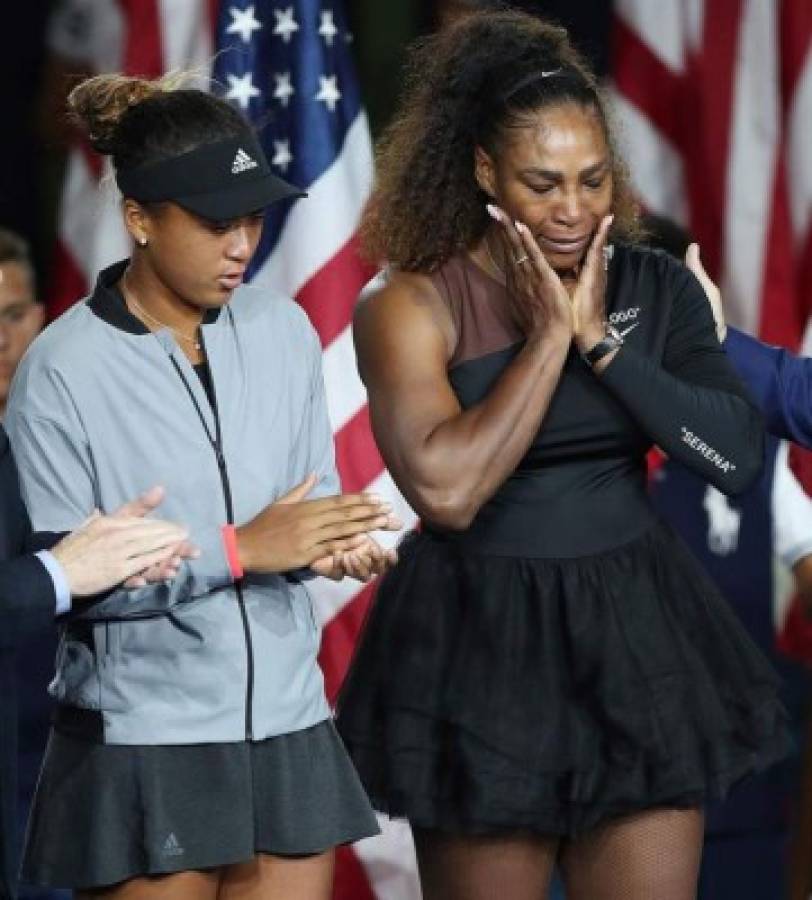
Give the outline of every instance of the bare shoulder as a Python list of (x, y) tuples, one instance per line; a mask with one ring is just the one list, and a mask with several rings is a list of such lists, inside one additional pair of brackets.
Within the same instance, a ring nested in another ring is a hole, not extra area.
[(355, 310), (354, 327), (357, 342), (363, 343), (367, 336), (391, 334), (410, 340), (426, 339), (429, 333), (434, 332), (437, 338), (450, 345), (455, 341), (453, 323), (449, 312), (430, 277), (421, 273), (386, 270), (379, 274), (362, 292)]

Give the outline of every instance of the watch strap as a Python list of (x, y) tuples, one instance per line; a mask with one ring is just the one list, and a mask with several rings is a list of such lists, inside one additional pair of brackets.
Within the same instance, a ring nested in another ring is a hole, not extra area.
[(591, 366), (610, 353), (623, 345), (623, 339), (619, 332), (611, 325), (607, 323), (607, 332), (604, 338), (581, 356), (587, 364)]

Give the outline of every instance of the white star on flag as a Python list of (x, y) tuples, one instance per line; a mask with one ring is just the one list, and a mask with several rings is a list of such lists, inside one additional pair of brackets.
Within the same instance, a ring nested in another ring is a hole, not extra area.
[(274, 155), (271, 161), (273, 165), (279, 167), (284, 173), (290, 164), (294, 160), (290, 148), (290, 140), (274, 140)]
[(320, 86), (319, 91), (313, 99), (323, 102), (331, 112), (335, 111), (336, 105), (342, 96), (337, 86), (337, 76), (319, 76)]
[(284, 10), (273, 10), (276, 17), (276, 24), (273, 34), (281, 36), (285, 43), (289, 43), (293, 33), (299, 30), (299, 26), (294, 17), (294, 7), (291, 6)]
[(232, 17), (232, 23), (226, 28), (226, 33), (231, 34), (238, 34), (245, 44), (250, 43), (253, 31), (261, 29), (263, 25), (255, 18), (255, 9), (254, 5), (249, 5), (246, 10), (241, 10), (235, 7), (229, 7), (229, 13)]
[(274, 73), (276, 84), (274, 91), (273, 97), (281, 102), (284, 107), (287, 107), (290, 99), (296, 92), (291, 83), (291, 72)]
[(338, 34), (338, 30), (334, 22), (332, 10), (325, 10), (321, 12), (321, 21), (318, 33), (325, 39), (327, 46), (332, 46), (333, 39)]
[(225, 99), (238, 102), (242, 109), (248, 109), (251, 98), (260, 96), (261, 92), (252, 82), (252, 73), (249, 72), (242, 76), (227, 75), (229, 83), (229, 89), (225, 96)]

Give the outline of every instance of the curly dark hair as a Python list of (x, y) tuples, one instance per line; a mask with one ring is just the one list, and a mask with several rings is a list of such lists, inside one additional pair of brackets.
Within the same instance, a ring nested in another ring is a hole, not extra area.
[(472, 13), (453, 26), (420, 41), (411, 49), (401, 110), (380, 140), (376, 152), (376, 183), (362, 221), (361, 232), (365, 254), (373, 261), (385, 261), (406, 271), (433, 271), (450, 257), (471, 248), (483, 235), (490, 221), (484, 208), (487, 200), (474, 178), (475, 147), (480, 146), (493, 156), (506, 128), (522, 124), (528, 113), (550, 106), (573, 102), (595, 112), (609, 145), (614, 184), (612, 237), (632, 239), (638, 235), (637, 210), (626, 170), (610, 130), (606, 102), (592, 73), (571, 44), (565, 30), (518, 11)]

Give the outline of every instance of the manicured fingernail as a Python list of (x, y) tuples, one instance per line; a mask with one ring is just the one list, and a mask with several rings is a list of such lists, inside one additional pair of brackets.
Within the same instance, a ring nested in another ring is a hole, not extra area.
[(493, 219), (497, 221), (501, 221), (499, 210), (492, 204), (486, 204), (486, 211)]

